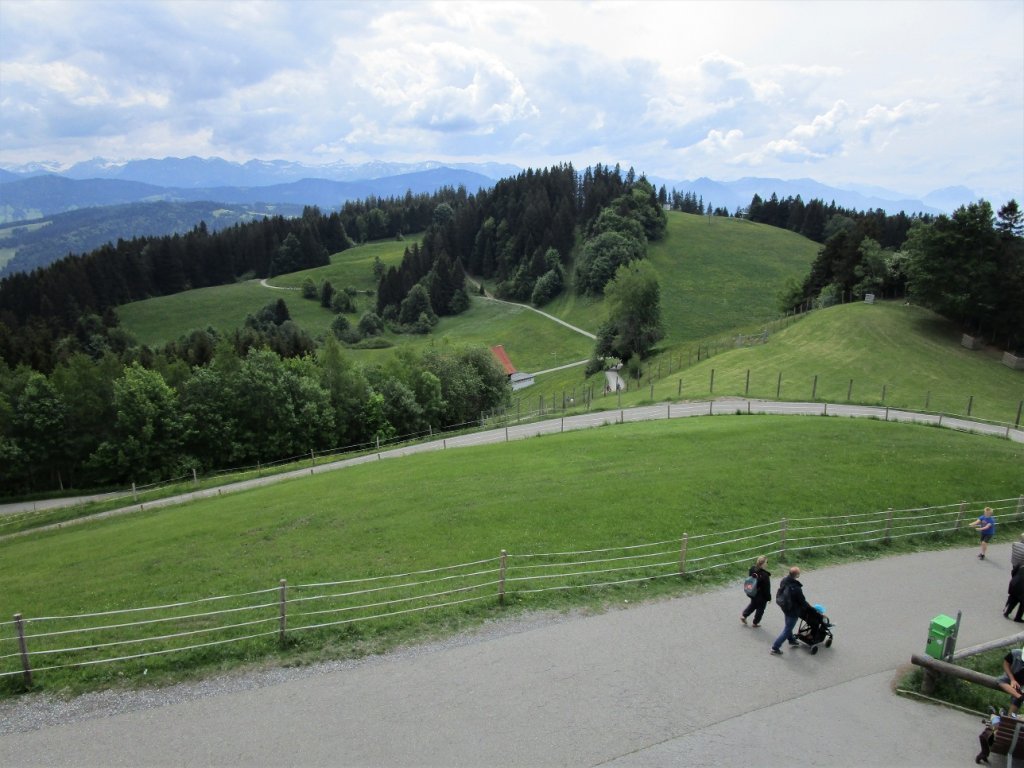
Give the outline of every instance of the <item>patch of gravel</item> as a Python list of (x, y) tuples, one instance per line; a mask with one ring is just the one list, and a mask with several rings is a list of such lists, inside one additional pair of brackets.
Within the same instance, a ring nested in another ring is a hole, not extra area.
[(197, 700), (209, 697), (272, 686), (291, 681), (404, 658), (412, 658), (457, 647), (475, 644), (577, 619), (587, 614), (587, 610), (575, 609), (567, 612), (542, 612), (491, 621), (479, 627), (436, 641), (402, 647), (384, 654), (350, 660), (326, 662), (294, 667), (281, 667), (233, 672), (164, 687), (100, 691), (71, 697), (48, 693), (27, 694), (0, 701), (0, 734), (23, 732)]

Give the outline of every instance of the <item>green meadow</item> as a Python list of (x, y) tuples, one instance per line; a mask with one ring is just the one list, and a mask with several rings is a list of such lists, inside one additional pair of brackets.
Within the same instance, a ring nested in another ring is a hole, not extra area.
[[(1024, 373), (1009, 368), (1001, 363), (1001, 354), (994, 350), (970, 351), (960, 345), (960, 335), (953, 325), (926, 309), (894, 301), (871, 304), (855, 303), (816, 311), (771, 335), (766, 344), (729, 350), (668, 376), (668, 361), (664, 360), (663, 378), (654, 384), (654, 399), (694, 398), (729, 395), (800, 401), (850, 402), (965, 415), (970, 406), (971, 417), (1013, 424), (1024, 396)], [(632, 396), (649, 398), (650, 390), (643, 385)]]
[[(720, 416), (611, 426), (483, 447), (456, 449), (365, 464), (226, 496), (0, 541), (1, 612), (5, 615), (63, 615), (167, 603), (272, 587), (283, 577), (294, 584), (408, 572), (495, 557), (501, 549), (523, 554), (631, 545), (750, 526), (789, 517), (851, 514), (1017, 496), (1021, 491), (1024, 445), (931, 427), (824, 417)], [(357, 655), (500, 616), (504, 610), (489, 600), (460, 612), (423, 613), (386, 631), (371, 629), (322, 636), (320, 642), (283, 650), (268, 642), (255, 657), (253, 647), (207, 652), (183, 667), (176, 656), (146, 658), (147, 682), (169, 681), (270, 657), (282, 664)], [(505, 610), (565, 609), (578, 604), (598, 605), (611, 594), (628, 600), (683, 592), (687, 582), (666, 580), (614, 589), (526, 596)], [(50, 672), (39, 676), (46, 689), (77, 689), (138, 682), (135, 671), (122, 680), (117, 664)], [(967, 537), (926, 542), (925, 546), (966, 544)], [(918, 546), (910, 541), (873, 554)]]
[[(659, 276), (666, 338), (662, 345), (701, 340), (776, 317), (777, 295), (789, 278), (803, 278), (819, 246), (791, 232), (742, 220), (669, 213), (665, 240), (651, 245), (649, 257)], [(362, 292), (374, 289), (372, 267), (377, 256), (388, 266), (399, 263), (409, 240), (366, 244), (332, 255), (331, 265), (272, 278), (266, 282), (280, 290), (264, 287), (257, 281), (207, 288), (131, 303), (118, 309), (122, 325), (144, 343), (157, 346), (184, 335), (198, 326), (227, 331), (243, 324), (246, 316), (281, 297), (286, 301), (293, 319), (315, 337), (328, 333), (334, 315), (311, 300), (302, 299), (298, 290), (307, 277), (318, 284), (328, 279), (337, 290), (351, 286)], [(384, 334), (391, 344), (421, 346), (447, 340), (490, 346), (503, 343), (518, 369), (533, 372), (582, 360), (592, 353), (594, 342), (559, 325), (544, 331), (547, 321), (529, 310), (472, 296), (473, 310), (455, 318), (445, 318), (429, 337)], [(570, 290), (542, 310), (594, 334), (604, 319), (603, 299), (577, 296)], [(360, 292), (357, 312), (348, 316), (352, 321), (375, 304), (373, 297)], [(370, 362), (388, 352), (352, 350), (357, 357)]]
[[(521, 554), (625, 546), (769, 523), (785, 517), (843, 515), (1008, 498), (1024, 493), (1024, 446), (1007, 440), (881, 420), (737, 415), (618, 425), (475, 448), (455, 449), (354, 466), (253, 490), (0, 540), (0, 615), (63, 615), (176, 602), (273, 587), (281, 578), (297, 584), (406, 573), (495, 557), (501, 549)], [(571, 393), (581, 411), (585, 387), (596, 393), (591, 409), (729, 396), (859, 403), (961, 414), (1012, 424), (1024, 397), (1024, 373), (1004, 367), (996, 350), (967, 351), (953, 326), (927, 310), (900, 302), (843, 304), (779, 323), (775, 316), (776, 295), (787, 279), (803, 277), (819, 246), (791, 233), (739, 220), (670, 214), (668, 235), (649, 252), (661, 282), (666, 337), (627, 392), (602, 397), (604, 373), (585, 378), (582, 366), (545, 375), (512, 398), (524, 411)], [(450, 632), (518, 610), (562, 610), (670, 595), (733, 577), (725, 573), (695, 580), (666, 579), (605, 589), (559, 591), (515, 597), (503, 608), (491, 601), (332, 632), (324, 629), (292, 645), (258, 642), (142, 662), (50, 671), (37, 685), (71, 692), (123, 685), (155, 684), (252, 664), (293, 664), (372, 653)], [(374, 257), (392, 265), (400, 260), (405, 242), (367, 244), (333, 256), (330, 266), (271, 279), (277, 291), (253, 281), (140, 302), (119, 309), (123, 324), (144, 342), (158, 345), (198, 327), (234, 328), (269, 301), (284, 296), (294, 319), (315, 336), (327, 333), (334, 315), (295, 291), (305, 278), (370, 291)], [(539, 371), (589, 358), (593, 341), (526, 308), (474, 296), (469, 312), (443, 321), (426, 337), (387, 335), (393, 345), (503, 344), (519, 370)], [(585, 330), (596, 331), (604, 317), (601, 300), (568, 293), (543, 309)], [(877, 556), (918, 547), (955, 546), (971, 540), (953, 536), (862, 547), (801, 558), (801, 562)], [(767, 344), (736, 348), (729, 338), (768, 327)], [(370, 364), (388, 351), (349, 350), (348, 354)], [(694, 351), (716, 340), (711, 357), (696, 359)], [(20, 690), (8, 677), (0, 696)], [(373, 298), (360, 294), (360, 312)]]

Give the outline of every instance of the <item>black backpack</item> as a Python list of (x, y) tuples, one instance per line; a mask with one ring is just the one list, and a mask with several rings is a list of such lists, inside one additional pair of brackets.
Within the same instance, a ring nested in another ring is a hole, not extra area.
[(792, 610), (792, 601), (790, 592), (791, 582), (782, 582), (778, 588), (775, 600), (776, 604), (787, 614)]

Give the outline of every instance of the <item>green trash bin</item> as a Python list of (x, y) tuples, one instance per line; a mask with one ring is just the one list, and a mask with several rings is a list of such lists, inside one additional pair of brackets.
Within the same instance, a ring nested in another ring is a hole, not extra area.
[(953, 652), (954, 633), (956, 626), (956, 620), (948, 615), (940, 614), (931, 620), (926, 647), (926, 654), (940, 660)]

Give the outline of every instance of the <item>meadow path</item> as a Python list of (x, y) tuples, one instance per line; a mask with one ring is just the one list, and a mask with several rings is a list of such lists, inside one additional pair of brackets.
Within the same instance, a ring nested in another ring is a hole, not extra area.
[[(535, 436), (600, 426), (614, 423), (720, 415), (733, 415), (739, 412), (781, 415), (824, 415), (840, 417), (883, 419), (887, 421), (919, 423), (1006, 438), (1012, 441), (1024, 443), (1024, 430), (957, 417), (922, 413), (877, 406), (845, 405), (819, 402), (811, 403), (766, 401), (740, 398), (722, 398), (716, 400), (661, 404), (620, 409), (588, 412), (544, 421), (498, 428), (427, 441), (334, 461), (327, 458), (315, 466), (190, 492), (117, 509), (1, 537), (0, 541), (13, 536), (28, 535), (34, 532), (77, 524), (90, 520), (183, 503), (199, 499), (252, 488), (365, 463), (423, 452), (511, 441)], [(75, 503), (75, 498), (50, 501), (0, 505), (0, 516), (28, 511), (35, 505), (63, 506)]]
[[(290, 680), (229, 685), (222, 681), (173, 690), (97, 696), (93, 708), (76, 714), (74, 705), (53, 713), (32, 697), (0, 703), (0, 766), (445, 766), (612, 766), (622, 768), (673, 766), (790, 766), (803, 763), (837, 766), (972, 766), (980, 717), (892, 694), (897, 669), (923, 650), (930, 618), (963, 610), (959, 649), (1013, 635), (1018, 627), (1000, 616), (1009, 569), (1009, 541), (993, 544), (985, 561), (976, 560), (975, 536), (969, 535), (962, 547), (804, 571), (802, 579), (809, 599), (825, 604), (835, 624), (835, 644), (813, 656), (802, 649), (773, 658), (768, 645), (782, 624), (779, 610), (771, 605), (760, 630), (739, 624), (738, 613), (745, 604), (737, 572), (735, 586), (583, 616), (559, 616), (533, 622), (511, 619), (449, 641), (325, 669), (293, 670)], [(776, 584), (783, 566), (769, 562)]]

